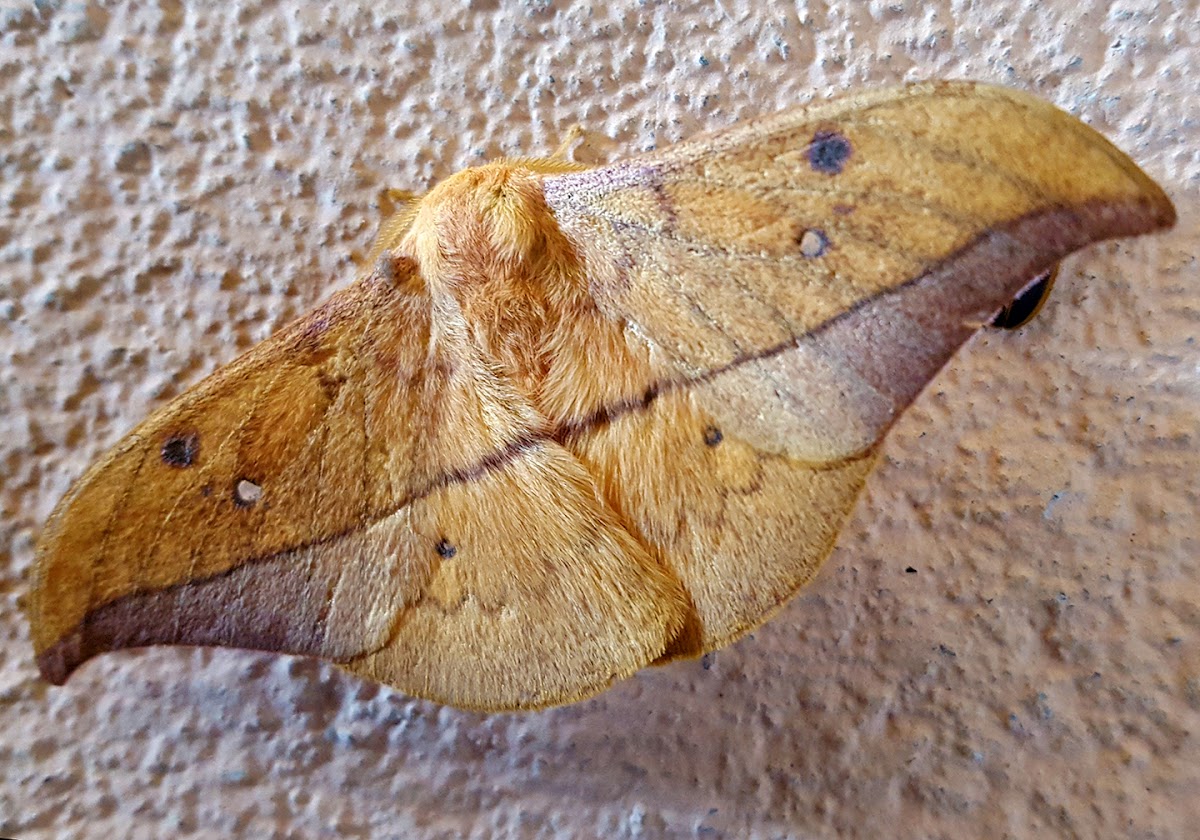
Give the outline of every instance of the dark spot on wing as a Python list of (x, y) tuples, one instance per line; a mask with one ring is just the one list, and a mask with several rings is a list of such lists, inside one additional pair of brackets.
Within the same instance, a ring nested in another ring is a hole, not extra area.
[(706, 445), (710, 447), (714, 447), (720, 444), (723, 440), (723, 434), (719, 428), (713, 425), (710, 425), (705, 428), (703, 438)]
[(443, 538), (437, 543), (436, 550), (438, 555), (444, 559), (449, 559), (454, 557), (457, 552), (457, 548), (450, 542)]
[(193, 464), (199, 452), (199, 435), (194, 433), (172, 435), (163, 442), (160, 452), (161, 459), (165, 465), (177, 468), (187, 468)]
[(849, 140), (843, 135), (836, 131), (823, 130), (816, 132), (809, 146), (808, 157), (811, 167), (816, 171), (833, 175), (841, 173), (852, 152), (852, 146)]

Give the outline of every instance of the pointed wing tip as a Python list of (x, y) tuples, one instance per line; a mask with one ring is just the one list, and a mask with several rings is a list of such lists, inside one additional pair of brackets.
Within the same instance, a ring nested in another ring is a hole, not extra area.
[[(85, 658), (79, 655), (79, 641), (77, 632), (61, 638), (46, 619), (48, 606), (52, 603), (45, 578), (47, 552), (44, 539), (37, 549), (37, 560), (32, 588), (25, 596), (23, 607), (32, 637), (36, 665), (43, 679), (55, 685), (62, 685)], [(70, 643), (73, 636), (76, 643)]]
[(1171, 199), (1160, 185), (1126, 155), (1115, 147), (1111, 147), (1116, 154), (1116, 159), (1133, 185), (1133, 189), (1125, 202), (1117, 202), (1125, 205), (1121, 211), (1128, 227), (1112, 236), (1141, 235), (1172, 228), (1177, 222), (1177, 211)]
[[(1132, 196), (1139, 206), (1131, 208), (1125, 220), (1128, 225), (1109, 237), (1144, 234), (1173, 227), (1177, 221), (1177, 214), (1172, 202), (1160, 185), (1149, 176), (1126, 154), (1100, 133), (1064, 109), (1030, 92), (1018, 88), (967, 79), (950, 79), (909, 83), (899, 88), (918, 97), (960, 97), (968, 95), (1004, 100), (1014, 103), (1030, 114), (1030, 119), (1068, 127), (1087, 145), (1107, 146), (1114, 170), (1108, 170), (1115, 177), (1120, 170), (1133, 184)], [(883, 88), (878, 95), (886, 96), (889, 89)]]
[[(975, 241), (908, 283), (870, 299), (812, 334), (811, 340), (822, 352), (868, 384), (871, 391), (886, 398), (888, 411), (875, 413), (858, 438), (860, 443), (879, 442), (903, 412), (915, 400), (956, 350), (1036, 277), (1078, 249), (1103, 240), (1152, 233), (1175, 224), (1175, 209), (1165, 194), (1148, 176), (1140, 175), (1135, 190), (1123, 192), (1119, 198), (1105, 198), (1075, 205), (1045, 208), (983, 232)], [(846, 416), (861, 416), (865, 406), (854, 404), (860, 415), (847, 410)]]
[(1170, 229), (1177, 223), (1177, 213), (1173, 204), (1161, 187), (1138, 168), (1136, 178), (1138, 189), (1131, 197), (1123, 201), (1099, 202), (1074, 209), (1082, 217), (1087, 218), (1092, 230), (1092, 242), (1125, 237), (1146, 235)]
[(1155, 212), (1153, 218), (1153, 230), (1169, 229), (1174, 227), (1178, 220), (1177, 211), (1170, 199), (1157, 183), (1151, 181), (1154, 190), (1151, 196)]
[(36, 653), (36, 663), (43, 679), (54, 685), (63, 685), (74, 671), (91, 656), (83, 654), (78, 633), (57, 641)]
[[(44, 574), (35, 584), (29, 595), (29, 604), (27, 615), (31, 630), (36, 664), (43, 679), (56, 686), (64, 685), (69, 678), (84, 662), (103, 651), (98, 649), (86, 650), (81, 624), (65, 629), (56, 623), (53, 607), (57, 599), (63, 595), (56, 587), (48, 586)], [(39, 560), (40, 571), (44, 571), (45, 554)]]

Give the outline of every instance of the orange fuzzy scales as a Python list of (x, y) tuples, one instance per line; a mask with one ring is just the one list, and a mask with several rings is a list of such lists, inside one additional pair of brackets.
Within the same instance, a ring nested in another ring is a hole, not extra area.
[(1069, 253), (1099, 239), (1145, 233), (1174, 224), (1174, 208), (1159, 188), (1098, 134), (1055, 108), (1016, 92), (968, 83), (937, 83), (862, 94), (777, 115), (594, 171), (555, 160), (506, 160), (458, 173), (385, 226), (375, 246), (376, 270), (151, 416), (86, 473), (59, 504), (41, 537), (30, 614), (39, 667), (55, 683), (102, 650), (155, 644), (222, 645), (318, 656), (416, 695), (481, 710), (531, 708), (578, 700), (650, 663), (719, 648), (762, 622), (814, 575), (856, 499), (888, 429), (957, 348), (1028, 285)]

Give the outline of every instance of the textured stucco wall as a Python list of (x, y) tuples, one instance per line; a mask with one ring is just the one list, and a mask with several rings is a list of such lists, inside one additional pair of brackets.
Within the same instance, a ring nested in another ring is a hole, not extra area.
[[(1196, 523), (1200, 436), (1200, 231), (1200, 10), (1194, 1), (996, 0), (989, 2), (600, 2), (232, 3), (216, 11), (180, 3), (8, 2), (0, 10), (0, 836), (511, 837), (1194, 837), (1200, 815), (1200, 527)], [(1002, 82), (1042, 94), (1106, 133), (1166, 186), (1181, 212), (1177, 230), (1160, 238), (1100, 246), (1068, 261), (1053, 300), (1025, 331), (982, 335), (941, 376), (889, 438), (886, 458), (820, 578), (760, 632), (709, 659), (646, 672), (588, 703), (526, 716), (464, 714), (357, 681), (318, 663), (227, 651), (161, 649), (95, 659), (61, 689), (39, 682), (19, 605), (39, 525), (84, 466), (149, 410), (282, 325), (352, 276), (351, 253), (369, 244), (381, 185), (420, 189), (459, 168), (499, 154), (547, 151), (573, 121), (594, 131), (583, 159), (601, 160), (861, 84), (951, 76)]]

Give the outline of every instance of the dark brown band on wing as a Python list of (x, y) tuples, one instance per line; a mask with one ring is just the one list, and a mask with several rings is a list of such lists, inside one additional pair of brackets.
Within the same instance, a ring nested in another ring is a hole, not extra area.
[(37, 656), (39, 669), (48, 681), (61, 685), (78, 664), (103, 651), (163, 644), (222, 646), (316, 654), (323, 643), (328, 600), (312, 598), (313, 592), (328, 593), (336, 583), (337, 568), (298, 563), (291, 557), (277, 556), (251, 565), (238, 566), (221, 575), (174, 585), (165, 589), (145, 591), (122, 596), (88, 613), (79, 628)]
[(650, 385), (640, 397), (600, 407), (586, 416), (551, 428), (533, 429), (469, 467), (438, 477), (400, 502), (374, 513), (356, 526), (316, 541), (245, 561), (227, 572), (157, 590), (124, 595), (89, 612), (78, 627), (38, 655), (38, 665), (45, 679), (60, 685), (81, 662), (106, 650), (154, 644), (227, 645), (300, 654), (328, 653), (322, 649), (330, 587), (329, 572), (296, 562), (295, 551), (345, 538), (442, 488), (483, 477), (548, 442), (562, 442), (644, 409), (665, 393), (708, 381), (743, 364), (781, 354), (807, 341), (854, 369), (875, 389), (892, 400), (898, 416), (953, 353), (974, 332), (1036, 276), (1072, 252), (1098, 240), (1146, 233), (1174, 224), (1175, 212), (1167, 198), (1160, 193), (1121, 204), (1095, 203), (1038, 211), (981, 234), (971, 243), (904, 284), (855, 305), (797, 339), (738, 359), (693, 379), (669, 379)]

